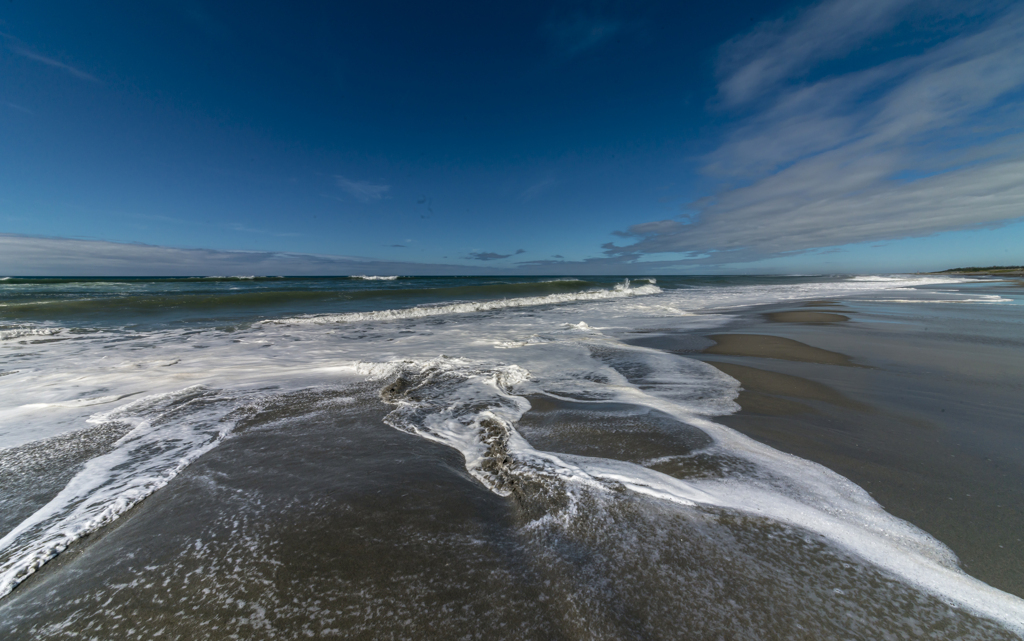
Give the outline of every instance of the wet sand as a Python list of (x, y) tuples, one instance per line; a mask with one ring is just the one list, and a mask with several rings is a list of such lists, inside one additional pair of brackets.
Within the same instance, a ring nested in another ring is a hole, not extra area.
[(738, 399), (743, 411), (717, 420), (771, 446), (826, 465), (868, 490), (888, 511), (919, 526), (953, 549), (967, 572), (1004, 591), (1024, 597), (1024, 435), (1020, 417), (1024, 415), (1024, 343), (1015, 339), (1018, 311), (1007, 307), (956, 310), (953, 318), (944, 317), (945, 305), (934, 311), (917, 306), (863, 305), (816, 301), (814, 305), (850, 312), (853, 321), (810, 326), (787, 310), (750, 313), (729, 329), (738, 333), (709, 335), (717, 343), (698, 356), (739, 380), (744, 388)]
[(803, 362), (848, 366), (853, 365), (850, 358), (843, 354), (811, 346), (788, 338), (766, 335), (734, 334), (714, 334), (706, 337), (716, 342), (716, 344), (703, 350), (703, 353), (730, 356), (741, 356), (778, 359)]
[(735, 363), (713, 362), (714, 366), (741, 382), (743, 389), (737, 401), (745, 412), (759, 414), (784, 415), (801, 412), (820, 413), (815, 407), (798, 401), (816, 401), (836, 407), (868, 413), (875, 412), (871, 406), (852, 399), (828, 386), (809, 379), (769, 371)]
[[(498, 496), (467, 476), (458, 452), (381, 424), (387, 408), (372, 396), (352, 405), (314, 414), (273, 407), (115, 523), (51, 564), (0, 604), (0, 638), (7, 640), (101, 638), (277, 639), (314, 638), (391, 639), (795, 639), (799, 641), (848, 638), (865, 625), (884, 628), (898, 638), (912, 638), (915, 631), (950, 638), (1009, 641), (1014, 636), (864, 565), (815, 535), (750, 516), (668, 506), (639, 497), (576, 494), (581, 508), (567, 528), (557, 518), (524, 523), (521, 504)], [(600, 408), (604, 428), (618, 433), (597, 446), (602, 455), (637, 456), (647, 443), (651, 453), (686, 452), (701, 445), (700, 434), (682, 435), (667, 419), (623, 406)], [(556, 426), (552, 439), (586, 449), (592, 426), (572, 421), (584, 408), (572, 403), (542, 404), (538, 396), (535, 417), (525, 430)], [(558, 512), (564, 493), (526, 492), (522, 498), (538, 513)]]
[(795, 311), (778, 312), (767, 313), (764, 315), (770, 322), (807, 323), (814, 323), (812, 324), (824, 323), (845, 322), (849, 320), (849, 316), (840, 314), (821, 312)]
[(371, 396), (360, 404), (308, 417), (269, 410), (260, 421), (273, 420), (273, 430), (258, 424), (228, 440), (113, 524), (52, 561), (0, 604), (0, 639), (133, 638), (190, 638), (194, 639), (339, 637), (344, 638), (456, 638), (487, 621), (523, 638), (544, 638), (541, 617), (528, 605), (537, 598), (536, 586), (525, 580), (515, 545), (509, 541), (514, 515), (508, 503), (469, 478), (456, 451), (392, 429), (381, 422), (388, 408)]

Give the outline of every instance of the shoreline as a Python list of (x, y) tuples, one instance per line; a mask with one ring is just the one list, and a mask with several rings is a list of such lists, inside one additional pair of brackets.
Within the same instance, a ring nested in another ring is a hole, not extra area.
[[(920, 363), (910, 356), (932, 351), (955, 362), (970, 362), (977, 369), (984, 369), (988, 353), (980, 354), (968, 334), (961, 343), (938, 337), (943, 320), (924, 323), (909, 332), (891, 330), (892, 321), (876, 310), (852, 309), (857, 303), (817, 301), (750, 310), (719, 332), (703, 336), (716, 343), (698, 352), (666, 348), (709, 363), (741, 382), (740, 411), (714, 420), (780, 450), (825, 465), (868, 491), (888, 512), (923, 529), (954, 550), (966, 572), (1003, 591), (1024, 597), (1024, 491), (1024, 475), (1013, 454), (1024, 450), (1024, 435), (1014, 433), (1024, 402), (1013, 400), (1013, 377), (1001, 389), (992, 389), (987, 382), (936, 371), (936, 363)], [(804, 306), (850, 317), (851, 321), (806, 321)], [(1015, 352), (1024, 364), (1024, 346)], [(647, 338), (644, 346), (655, 347), (655, 342)]]
[[(992, 598), (1016, 612), (1024, 579), (1021, 551), (1024, 441), (1015, 433), (1024, 405), (1018, 390), (1024, 354), (1018, 293), (1001, 284), (959, 284), (960, 294), (999, 290), (1015, 304), (984, 305), (1000, 296), (960, 295), (964, 305), (909, 305), (901, 303), (956, 302), (944, 293), (791, 302), (727, 308), (663, 327), (661, 315), (597, 345), (589, 357), (645, 390), (707, 409), (708, 423), (682, 421), (668, 406), (634, 404), (629, 396), (586, 394), (612, 382), (595, 366), (581, 386), (522, 388), (531, 407), (513, 426), (534, 450), (559, 457), (571, 483), (526, 459), (500, 459), (518, 490), (506, 498), (481, 485), (461, 451), (385, 421), (394, 405), (381, 402), (380, 382), (267, 395), (229, 437), (123, 516), (60, 554), (0, 603), (0, 637), (59, 638), (129, 625), (152, 635), (167, 629), (272, 638), (308, 633), (446, 638), (468, 628), (508, 638), (540, 638), (557, 627), (565, 638), (629, 638), (635, 633), (687, 630), (700, 637), (844, 638), (849, 620), (863, 622), (873, 631), (914, 639), (924, 630), (945, 638), (1018, 638), (1019, 616), (1006, 631)], [(684, 481), (771, 481), (728, 450), (707, 449), (715, 434), (733, 439), (720, 424), (805, 460), (789, 475), (793, 488), (821, 498), (813, 507), (829, 518), (838, 506), (861, 506), (919, 542), (949, 569), (953, 556), (879, 511), (857, 490), (858, 505), (819, 491), (833, 477), (805, 461), (824, 465), (867, 491), (891, 514), (925, 530), (960, 556), (966, 572), (993, 587), (967, 611), (950, 602), (962, 577), (950, 572), (923, 591), (901, 565), (888, 565), (871, 549), (813, 528), (763, 516), (795, 496), (785, 490), (758, 503), (730, 503), (724, 509), (664, 501), (661, 496), (576, 483), (570, 465), (612, 474), (655, 472)], [(412, 400), (449, 399), (446, 389), (470, 395), (460, 375), (417, 390)], [(498, 425), (483, 422), (494, 445), (485, 455), (496, 461), (509, 450)], [(646, 350), (622, 350), (614, 340), (686, 356), (687, 361)], [(739, 412), (731, 415), (736, 384), (697, 359), (740, 381)], [(567, 358), (550, 364), (558, 374), (578, 365)], [(556, 345), (523, 346), (545, 357)]]

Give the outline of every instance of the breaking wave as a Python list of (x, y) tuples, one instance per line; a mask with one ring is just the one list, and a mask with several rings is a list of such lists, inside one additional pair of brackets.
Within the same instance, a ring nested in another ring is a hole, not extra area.
[(611, 289), (559, 294), (554, 294), (475, 302), (458, 302), (409, 308), (335, 314), (325, 314), (264, 321), (265, 323), (318, 324), (368, 322), (423, 318), (442, 315), (481, 312), (511, 308), (528, 307), (587, 301), (596, 301), (637, 296), (642, 296), (661, 293), (661, 289), (653, 285), (632, 287), (628, 279)]

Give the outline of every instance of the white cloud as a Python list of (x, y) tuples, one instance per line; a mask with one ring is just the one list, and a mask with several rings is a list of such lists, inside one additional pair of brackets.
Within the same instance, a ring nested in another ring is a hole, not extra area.
[[(737, 102), (768, 91), (761, 110), (740, 123), (706, 160), (705, 171), (733, 184), (716, 195), (693, 204), (688, 218), (635, 225), (621, 235), (637, 239), (629, 247), (608, 247), (611, 255), (666, 252), (713, 252), (701, 262), (729, 262), (852, 243), (927, 235), (948, 230), (1004, 223), (1024, 216), (1024, 102), (1024, 64), (1024, 8), (1010, 10), (978, 33), (960, 35), (919, 54), (802, 85), (771, 89), (793, 70), (845, 50), (854, 39), (828, 46), (808, 24), (852, 10), (833, 0), (807, 10), (764, 55), (736, 67), (744, 79), (749, 69), (764, 70), (764, 81), (739, 81), (734, 73), (723, 81), (722, 94)], [(903, 4), (893, 2), (873, 13), (873, 25), (886, 24)]]
[(336, 184), (343, 190), (362, 202), (366, 203), (379, 200), (386, 197), (391, 188), (391, 185), (381, 184), (375, 184), (364, 181), (354, 181), (339, 175), (335, 176)]

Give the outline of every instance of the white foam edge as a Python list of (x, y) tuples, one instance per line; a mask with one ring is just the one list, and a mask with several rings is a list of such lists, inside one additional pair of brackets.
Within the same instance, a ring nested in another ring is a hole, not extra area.
[[(150, 421), (123, 415), (132, 410), (155, 404), (161, 401), (189, 395), (206, 388), (191, 386), (180, 390), (143, 397), (107, 412), (95, 414), (86, 421), (92, 424), (102, 424), (116, 415), (118, 419), (129, 423), (133, 428), (115, 442), (111, 451), (90, 459), (56, 496), (0, 539), (0, 552), (11, 547), (23, 533), (51, 518), (59, 519), (27, 546), (25, 551), (0, 564), (0, 599), (11, 593), (18, 585), (75, 542), (112, 522), (154, 492), (163, 487), (194, 461), (218, 445), (232, 431), (233, 423), (224, 423), (220, 429), (205, 441), (174, 455), (168, 466), (144, 475), (127, 477), (113, 493), (100, 489), (111, 480), (110, 471), (122, 463), (127, 454), (122, 446), (136, 439), (145, 439)], [(175, 421), (172, 426), (187, 429)], [(62, 509), (68, 513), (61, 518)]]
[[(1017, 634), (1024, 634), (1024, 601), (968, 575), (959, 569), (938, 564), (929, 555), (908, 553), (905, 548), (892, 542), (885, 532), (868, 532), (857, 524), (817, 509), (810, 509), (804, 504), (774, 492), (734, 484), (705, 481), (688, 483), (637, 465), (601, 459), (583, 460), (579, 457), (566, 457), (568, 461), (594, 478), (614, 482), (636, 493), (689, 506), (701, 504), (752, 514), (805, 529), (819, 534), (874, 565), (891, 572), (910, 584), (939, 597), (951, 605), (958, 605), (976, 615), (998, 621)], [(897, 533), (896, 540), (905, 539), (905, 533)]]
[(684, 481), (631, 463), (574, 456), (562, 457), (591, 477), (615, 482), (637, 493), (686, 505), (704, 504), (753, 514), (812, 531), (915, 586), (977, 615), (998, 621), (1017, 634), (1024, 634), (1024, 600), (993, 587), (965, 573), (956, 566), (956, 556), (943, 544), (919, 528), (888, 513), (868, 493), (848, 479), (817, 463), (776, 450), (711, 420), (682, 411), (675, 404), (637, 390), (628, 390), (634, 398), (622, 400), (661, 411), (702, 430), (727, 452), (736, 453), (772, 471), (814, 486), (819, 494), (819, 505), (810, 505), (774, 491), (752, 485), (716, 480)]

